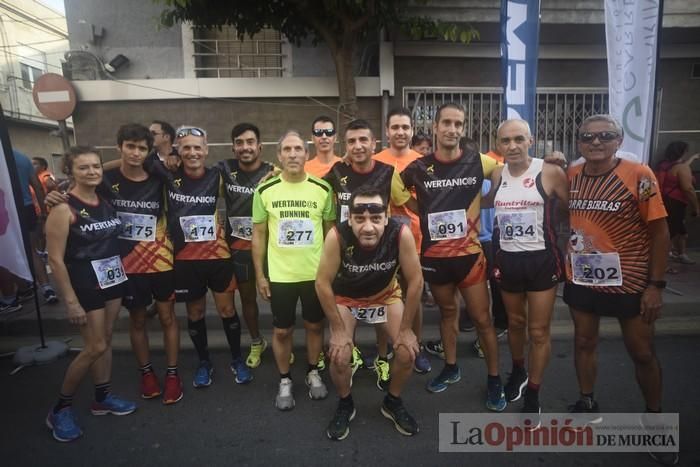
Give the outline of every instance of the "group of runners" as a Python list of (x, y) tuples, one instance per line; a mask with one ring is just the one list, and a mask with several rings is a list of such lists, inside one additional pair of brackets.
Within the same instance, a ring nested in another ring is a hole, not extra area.
[[(457, 358), (459, 296), (464, 300), (486, 361), (485, 406), (496, 413), (523, 397), (522, 410), (539, 424), (539, 395), (550, 354), (550, 327), (557, 287), (565, 279), (564, 300), (570, 306), (575, 328), (575, 365), (581, 394), (570, 411), (594, 414), (600, 411), (594, 395), (599, 317), (617, 317), (649, 412), (661, 411), (661, 372), (653, 344), (654, 322), (659, 315), (668, 247), (666, 213), (650, 168), (615, 157), (624, 135), (618, 123), (607, 114), (588, 117), (578, 131), (578, 150), (586, 162), (566, 171), (563, 157), (532, 158), (533, 137), (526, 121), (506, 120), (498, 127), (495, 150), (504, 158), (505, 165), (460, 142), (466, 129), (464, 108), (448, 102), (437, 109), (432, 127), (436, 150), (424, 156), (409, 148), (413, 136), (410, 111), (400, 108), (389, 112), (384, 129), (390, 147), (375, 155), (376, 134), (365, 120), (354, 120), (344, 129), (345, 157), (333, 155), (337, 127), (330, 118), (318, 117), (311, 128), (318, 155), (310, 161), (306, 139), (297, 131), (283, 133), (277, 145), (278, 166), (263, 161), (259, 128), (244, 122), (231, 131), (233, 158), (207, 167), (207, 133), (201, 128), (186, 126), (175, 131), (162, 121), (148, 128), (134, 123), (120, 128), (116, 139), (121, 160), (103, 165), (98, 152), (88, 147), (73, 148), (63, 161), (72, 184), (67, 194), (52, 193), (47, 228), (49, 261), (72, 323), (79, 324), (85, 346), (69, 366), (57, 402), (45, 420), (58, 441), (71, 441), (82, 434), (71, 407), (73, 394), (89, 369), (96, 387), (92, 414), (129, 414), (137, 405), (110, 392), (112, 325), (122, 303), (131, 313), (132, 344), (142, 373), (142, 396), (173, 404), (183, 397), (183, 384), (178, 372), (179, 327), (174, 312), (175, 300), (186, 303), (187, 325), (199, 362), (192, 383), (197, 389), (212, 384), (213, 367), (209, 357), (205, 311), (207, 289), (211, 290), (231, 352), (231, 370), (237, 384), (249, 383), (268, 344), (258, 328), (257, 295), (270, 302), (273, 318), (272, 349), (280, 377), (275, 406), (288, 411), (295, 405), (291, 367), (296, 308), (300, 300), (306, 337), (307, 363), (304, 380), (310, 399), (324, 399), (329, 394), (321, 374), (328, 361), (339, 402), (325, 433), (334, 440), (347, 438), (356, 411), (351, 391), (353, 372), (364, 363), (353, 339), (358, 320), (377, 326), (377, 356), (372, 361), (384, 399), (380, 410), (404, 436), (418, 433), (419, 427), (400, 397), (411, 373), (432, 371), (422, 348), (422, 294), (425, 280), (439, 309), (444, 367), (426, 383), (428, 392), (440, 393), (462, 378)], [(479, 240), (481, 209), (494, 207), (492, 279), (498, 283), (507, 314), (512, 370), (504, 385), (500, 375), (497, 337), (490, 311), (486, 255)], [(152, 300), (162, 323), (167, 364), (163, 392), (150, 361), (144, 322)], [(241, 356), (241, 324), (232, 300), (239, 289), (244, 317), (252, 339), (248, 358)], [(557, 243), (557, 225), (568, 216), (571, 233), (563, 255)], [(153, 150), (153, 138), (167, 133), (178, 151)], [(216, 205), (221, 197), (226, 207), (226, 218), (220, 220)], [(324, 353), (324, 317), (331, 333)], [(482, 197), (483, 182), (490, 181), (491, 189)]]

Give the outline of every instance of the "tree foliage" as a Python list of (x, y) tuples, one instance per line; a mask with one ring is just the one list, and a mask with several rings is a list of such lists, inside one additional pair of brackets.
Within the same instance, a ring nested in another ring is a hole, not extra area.
[(240, 37), (251, 36), (264, 28), (272, 28), (281, 32), (291, 42), (298, 45), (304, 40), (311, 39), (315, 44), (323, 43), (328, 46), (335, 62), (341, 105), (348, 117), (355, 117), (357, 110), (352, 63), (355, 50), (365, 35), (375, 33), (383, 29), (392, 31), (399, 27), (415, 39), (430, 37), (466, 43), (478, 38), (478, 32), (471, 26), (462, 27), (438, 22), (426, 17), (411, 17), (407, 13), (411, 4), (420, 0), (175, 0), (154, 0), (165, 5), (160, 21), (167, 27), (186, 20), (197, 26), (216, 27), (233, 26)]

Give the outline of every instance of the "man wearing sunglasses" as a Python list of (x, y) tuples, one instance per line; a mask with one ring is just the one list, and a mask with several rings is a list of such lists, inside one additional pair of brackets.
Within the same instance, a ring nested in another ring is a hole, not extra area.
[[(407, 109), (402, 107), (389, 110), (385, 125), (385, 133), (390, 147), (374, 155), (374, 159), (393, 166), (400, 173), (412, 162), (423, 155), (410, 148), (413, 134), (411, 112)], [(409, 226), (414, 237), (417, 252), (420, 253), (421, 235), (419, 217), (405, 205), (399, 206), (391, 204), (391, 217)], [(423, 312), (422, 305), (419, 305), (413, 324), (413, 330), (421, 347), (421, 351), (415, 362), (415, 371), (420, 374), (431, 372), (431, 364), (422, 345), (422, 334)], [(400, 275), (402, 286), (404, 285), (403, 275)]]
[(564, 289), (564, 301), (569, 305), (575, 326), (575, 364), (581, 397), (571, 408), (572, 412), (597, 413), (599, 409), (593, 395), (597, 369), (596, 351), (600, 316), (616, 317), (620, 324), (625, 344), (634, 364), (637, 380), (645, 400), (647, 412), (660, 412), (662, 407), (662, 385), (661, 370), (653, 345), (654, 323), (660, 314), (669, 240), (665, 210), (654, 174), (648, 166), (620, 159), (615, 155), (623, 140), (622, 130), (618, 122), (610, 115), (595, 115), (585, 119), (578, 132), (578, 148), (586, 163), (569, 169), (568, 175), (570, 191), (569, 206), (571, 234), (568, 245), (567, 282)]
[(162, 162), (168, 164), (168, 157), (172, 157), (174, 162), (175, 161), (179, 163), (179, 159), (176, 148), (174, 147), (175, 137), (175, 129), (167, 122), (160, 120), (153, 120), (149, 128), (149, 129), (154, 141), (152, 151), (150, 156), (156, 158)]
[(261, 364), (261, 355), (267, 347), (267, 341), (259, 334), (257, 292), (255, 284), (255, 275), (251, 252), (252, 244), (252, 211), (253, 193), (258, 184), (274, 170), (273, 164), (261, 160), (262, 145), (260, 141), (260, 131), (257, 126), (249, 123), (239, 123), (231, 130), (232, 151), (235, 157), (221, 162), (217, 165), (223, 178), (227, 220), (226, 225), (226, 237), (229, 243), (237, 283), (243, 310), (243, 315), (251, 337), (251, 348), (245, 363), (253, 369)]
[[(411, 197), (400, 178), (398, 170), (391, 165), (373, 159), (374, 150), (376, 146), (376, 140), (368, 122), (361, 119), (350, 121), (345, 131), (346, 152), (348, 156), (348, 162), (337, 162), (324, 178), (332, 187), (336, 196), (336, 211), (338, 215), (338, 224), (349, 218), (349, 203), (352, 193), (363, 187), (378, 188), (384, 197), (391, 200), (392, 205), (403, 206)], [(376, 328), (377, 334), (377, 356), (372, 362), (377, 379), (377, 388), (386, 391), (390, 378), (388, 336), (382, 328)], [(355, 372), (362, 363), (361, 355), (358, 348), (353, 351), (353, 368)]]
[(322, 349), (323, 339), (323, 312), (314, 288), (314, 283), (321, 255), (324, 235), (334, 223), (335, 215), (331, 187), (324, 181), (306, 173), (303, 167), (309, 155), (306, 144), (297, 131), (289, 131), (279, 140), (277, 154), (283, 172), (257, 187), (254, 194), (252, 216), (253, 227), (252, 250), (258, 291), (263, 299), (270, 301), (273, 318), (273, 351), (280, 376), (280, 381), (274, 405), (280, 410), (292, 410), (295, 404), (290, 367), (297, 302), (301, 300), (306, 337), (308, 366), (305, 381), (309, 389), (308, 395), (312, 399), (324, 399), (327, 395), (327, 390), (318, 371), (318, 357)]
[[(343, 440), (349, 435), (349, 426), (356, 413), (351, 391), (352, 371), (349, 363), (353, 349), (353, 335), (358, 320), (381, 327), (391, 337), (396, 356), (393, 365), (392, 376), (381, 410), (382, 415), (391, 420), (398, 431), (408, 437), (419, 432), (417, 422), (406, 410), (400, 397), (403, 388), (412, 372), (413, 363), (419, 352), (418, 342), (412, 328), (413, 318), (419, 305), (423, 282), (413, 237), (408, 227), (388, 217), (387, 202), (381, 190), (374, 187), (361, 187), (352, 194), (349, 204), (349, 218), (332, 229), (326, 238), (316, 280), (316, 290), (328, 320), (331, 333), (329, 351), (331, 362), (330, 372), (339, 396), (338, 410), (325, 431), (330, 439)], [(402, 290), (398, 283), (397, 273), (400, 266), (406, 279), (405, 306), (402, 300)]]
[(479, 241), (481, 188), (484, 178), (489, 176), (498, 162), (467, 147), (462, 151), (459, 144), (465, 128), (465, 111), (459, 104), (447, 103), (438, 108), (433, 125), (433, 133), (437, 140), (436, 153), (415, 160), (401, 173), (407, 188), (415, 188), (422, 232), (421, 261), (424, 278), (428, 282), (441, 314), (440, 328), (445, 357), (445, 368), (425, 386), (429, 392), (439, 393), (462, 378), (457, 362), (458, 309), (455, 297), (456, 290), (463, 296), (471, 319), (475, 325), (487, 366), (487, 409), (500, 412), (507, 407), (499, 370), (497, 337), (490, 317), (486, 270), (486, 261)]
[(335, 163), (341, 160), (334, 152), (336, 140), (336, 131), (334, 122), (328, 116), (319, 116), (312, 122), (312, 139), (316, 153), (314, 158), (306, 162), (305, 167), (305, 171), (310, 174), (320, 178), (324, 177)]
[(216, 207), (219, 197), (223, 195), (223, 182), (220, 169), (206, 167), (205, 162), (208, 155), (207, 134), (202, 128), (183, 126), (176, 131), (176, 142), (182, 165), (172, 172), (160, 164), (151, 164), (146, 168), (164, 179), (166, 188), (168, 231), (174, 247), (175, 263), (175, 293), (177, 301), (186, 303), (189, 333), (200, 362), (193, 378), (193, 387), (198, 388), (209, 387), (212, 382), (213, 367), (210, 360), (205, 315), (207, 290), (211, 289), (230, 349), (232, 361), (230, 367), (238, 384), (252, 382), (253, 376), (240, 355), (240, 322), (234, 306), (234, 293), (236, 286), (233, 263), (222, 225), (219, 221)]

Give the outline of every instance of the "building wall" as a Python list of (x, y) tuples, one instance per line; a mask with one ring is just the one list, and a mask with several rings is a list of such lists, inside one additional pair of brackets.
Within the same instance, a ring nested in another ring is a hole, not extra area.
[[(19, 122), (6, 120), (11, 143), (12, 147), (22, 152), (31, 158), (36, 156), (43, 157), (49, 162), (49, 166), (52, 170), (57, 168), (60, 156), (63, 152), (62, 145), (60, 138), (50, 134), (51, 129), (47, 127), (40, 127)], [(58, 157), (51, 157), (54, 153)]]
[(88, 51), (93, 53), (106, 63), (119, 54), (125, 55), (130, 61), (129, 65), (117, 71), (114, 76), (121, 79), (150, 78), (184, 78), (182, 43), (182, 34), (180, 26), (165, 28), (159, 26), (159, 16), (164, 4), (151, 1), (130, 2), (99, 0), (65, 0), (66, 17), (71, 49)]
[[(200, 126), (207, 131), (210, 145), (210, 163), (231, 156), (230, 130), (236, 123), (251, 122), (261, 128), (261, 138), (264, 143), (264, 159), (274, 160), (277, 140), (287, 129), (297, 129), (306, 138), (310, 138), (310, 126), (315, 117), (322, 114), (338, 120), (333, 110), (306, 99), (286, 99), (282, 100), (258, 99), (254, 101), (224, 102), (217, 100), (184, 100), (102, 102), (80, 103), (74, 116), (77, 142), (101, 147), (106, 161), (115, 157), (116, 133), (119, 126), (126, 123), (139, 122), (147, 125), (154, 119), (166, 120), (176, 127), (183, 124)], [(379, 99), (361, 98), (359, 104), (361, 117), (368, 119), (373, 126), (379, 128), (381, 109)], [(323, 104), (332, 107), (337, 106), (337, 99), (320, 99)]]
[[(49, 136), (50, 129), (57, 129), (56, 122), (47, 119), (40, 114), (33, 101), (32, 94), (33, 82), (45, 73), (61, 73), (61, 61), (68, 48), (68, 38), (65, 20), (62, 14), (34, 0), (11, 0), (0, 3), (0, 104), (6, 117), (11, 138), (13, 145), (30, 155), (48, 155), (53, 152), (62, 153), (60, 138)], [(22, 71), (32, 67), (31, 78), (28, 82), (24, 82)]]

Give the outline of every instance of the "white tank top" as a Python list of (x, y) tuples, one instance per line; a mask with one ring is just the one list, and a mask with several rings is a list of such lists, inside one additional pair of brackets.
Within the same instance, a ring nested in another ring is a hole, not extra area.
[(541, 183), (542, 159), (532, 158), (530, 165), (522, 175), (514, 177), (510, 174), (508, 163), (504, 168), (501, 175), (501, 181), (495, 194), (494, 203), (498, 240), (501, 250), (508, 252), (526, 252), (543, 250), (547, 248), (547, 237), (545, 231), (545, 222), (549, 223), (550, 216), (546, 214), (547, 197)]

